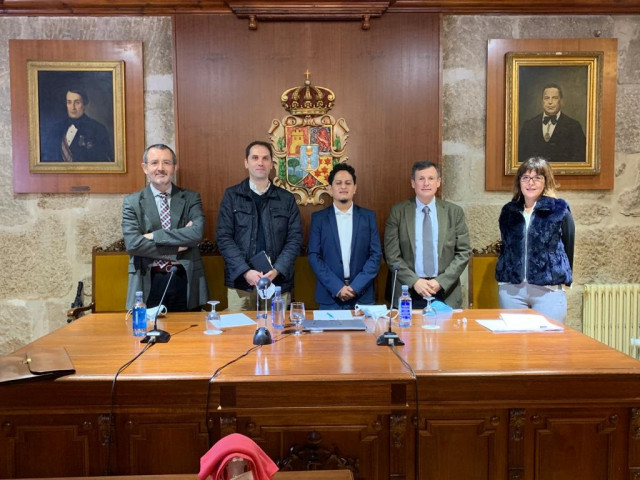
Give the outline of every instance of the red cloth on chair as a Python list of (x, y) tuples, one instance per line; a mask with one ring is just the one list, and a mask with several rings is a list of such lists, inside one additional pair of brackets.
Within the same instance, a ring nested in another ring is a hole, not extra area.
[(224, 437), (214, 444), (209, 451), (202, 456), (200, 462), (200, 471), (198, 475), (199, 480), (205, 480), (210, 474), (214, 480), (226, 480), (226, 466), (233, 458), (238, 457), (245, 459), (253, 475), (254, 480), (270, 480), (274, 474), (278, 471), (278, 467), (254, 441), (243, 435), (234, 433)]

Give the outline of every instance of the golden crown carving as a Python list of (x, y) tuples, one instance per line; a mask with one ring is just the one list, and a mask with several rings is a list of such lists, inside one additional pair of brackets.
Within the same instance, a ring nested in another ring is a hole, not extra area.
[(310, 75), (308, 71), (304, 73), (306, 77), (304, 85), (288, 89), (283, 92), (281, 96), (282, 107), (293, 115), (305, 115), (313, 116), (324, 115), (334, 106), (335, 98), (334, 92), (325, 87), (311, 85), (309, 78)]

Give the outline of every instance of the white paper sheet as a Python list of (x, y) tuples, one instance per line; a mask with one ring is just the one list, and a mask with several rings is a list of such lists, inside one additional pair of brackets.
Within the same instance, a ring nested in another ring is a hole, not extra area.
[(256, 325), (256, 322), (246, 315), (241, 313), (234, 314), (224, 314), (220, 316), (221, 320), (218, 322), (214, 322), (218, 328), (228, 328), (242, 326), (252, 325)]
[(533, 314), (521, 314), (501, 313), (500, 319), (480, 320), (475, 320), (481, 325), (494, 332), (535, 332), (562, 331), (564, 327), (550, 323), (544, 316)]

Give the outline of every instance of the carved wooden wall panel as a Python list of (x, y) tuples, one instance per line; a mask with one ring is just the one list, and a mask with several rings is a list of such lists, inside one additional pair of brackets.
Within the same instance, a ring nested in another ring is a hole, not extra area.
[[(280, 105), (280, 95), (285, 89), (301, 85), (307, 68), (314, 84), (326, 86), (336, 93), (336, 99), (332, 114), (337, 118), (344, 118), (350, 127), (347, 154), (357, 173), (358, 187), (356, 202), (375, 211), (381, 234), (391, 205), (414, 195), (409, 182), (412, 162), (423, 159), (439, 161), (441, 154), (439, 64), (439, 42), (440, 20), (438, 15), (397, 13), (379, 19), (371, 30), (366, 32), (349, 22), (273, 22), (260, 24), (257, 31), (248, 31), (245, 21), (230, 15), (184, 15), (175, 17), (177, 138), (181, 168), (179, 181), (181, 185), (201, 192), (206, 219), (206, 236), (213, 239), (218, 215), (218, 208), (225, 188), (239, 182), (248, 175), (243, 162), (246, 144), (256, 139), (269, 140), (268, 132), (272, 120), (282, 118), (286, 112)], [(307, 232), (311, 214), (325, 205), (301, 208), (303, 224)]]
[(118, 462), (115, 473), (124, 472), (128, 474), (195, 473), (201, 456), (209, 449), (208, 440), (208, 434), (203, 424), (204, 416), (195, 412), (189, 415), (171, 413), (159, 415), (147, 414), (138, 414), (120, 415), (116, 422), (116, 433), (118, 449)]
[(282, 470), (320, 470), (349, 468), (353, 472), (356, 479), (381, 480), (389, 478), (388, 460), (389, 456), (389, 421), (386, 415), (348, 413), (343, 411), (336, 411), (320, 416), (316, 414), (306, 415), (299, 412), (273, 414), (267, 415), (238, 416), (236, 421), (237, 431), (252, 438), (271, 458), (276, 459)]
[(470, 480), (494, 480), (505, 479), (507, 471), (504, 452), (506, 445), (508, 415), (506, 411), (466, 411), (462, 410), (454, 414), (445, 412), (422, 412), (419, 447), (420, 465), (420, 480), (436, 480), (442, 478), (452, 478)]
[(93, 415), (59, 415), (46, 414), (25, 416), (19, 415), (5, 417), (0, 434), (0, 452), (4, 452), (0, 465), (0, 478), (84, 476), (103, 474), (102, 470), (99, 423), (98, 417)]
[(582, 480), (594, 480), (598, 479), (619, 480), (628, 478), (626, 463), (627, 454), (624, 448), (627, 431), (625, 409), (529, 409), (526, 414), (525, 434), (527, 463), (524, 468), (536, 478), (578, 478)]

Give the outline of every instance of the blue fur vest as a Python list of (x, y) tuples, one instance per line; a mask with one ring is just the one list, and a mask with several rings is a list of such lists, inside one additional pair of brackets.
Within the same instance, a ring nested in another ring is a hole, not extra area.
[(497, 263), (495, 276), (497, 281), (515, 284), (522, 283), (525, 279), (525, 259), (526, 261), (526, 281), (531, 284), (540, 285), (570, 285), (572, 281), (572, 271), (563, 240), (563, 224), (571, 215), (568, 204), (565, 200), (542, 196), (536, 203), (525, 239), (525, 220), (523, 214), (524, 206), (522, 202), (511, 201), (503, 207), (499, 220), (502, 242), (502, 249)]

